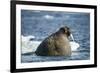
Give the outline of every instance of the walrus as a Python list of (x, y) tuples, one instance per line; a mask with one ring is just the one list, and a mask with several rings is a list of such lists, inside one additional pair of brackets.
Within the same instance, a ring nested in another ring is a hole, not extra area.
[(38, 46), (36, 52), (35, 50), (36, 55), (41, 56), (71, 56), (71, 46), (69, 42), (69, 37), (71, 33), (69, 27), (65, 26), (63, 27), (62, 27), (56, 32), (52, 34), (43, 40), (41, 44)]

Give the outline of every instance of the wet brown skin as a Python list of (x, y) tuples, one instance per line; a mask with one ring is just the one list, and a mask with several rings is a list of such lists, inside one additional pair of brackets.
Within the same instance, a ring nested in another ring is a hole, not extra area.
[(70, 56), (71, 54), (71, 48), (68, 37), (70, 36), (70, 30), (66, 25), (65, 27), (61, 27), (58, 31), (52, 34), (48, 37), (43, 40), (45, 41), (42, 41), (42, 42), (38, 47), (36, 51), (35, 50), (36, 55), (43, 56)]

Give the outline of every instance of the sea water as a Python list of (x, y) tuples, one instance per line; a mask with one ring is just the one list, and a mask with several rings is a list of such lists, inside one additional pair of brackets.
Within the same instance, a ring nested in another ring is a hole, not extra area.
[[(83, 13), (67, 12), (60, 12), (46, 11), (42, 11), (26, 10), (22, 10), (21, 13), (21, 38), (22, 36), (21, 43), (22, 41), (21, 48), (21, 62), (24, 63), (35, 62), (39, 62), (56, 61), (61, 61), (78, 60), (86, 60), (90, 59), (90, 14), (88, 13)], [(70, 57), (64, 56), (38, 56), (34, 53), (31, 52), (34, 52), (39, 44), (47, 37), (51, 34), (57, 31), (61, 26), (67, 26), (71, 29), (71, 33), (73, 34), (71, 42), (75, 42), (75, 43), (79, 44), (79, 48), (78, 46), (77, 49), (73, 50), (72, 55)]]

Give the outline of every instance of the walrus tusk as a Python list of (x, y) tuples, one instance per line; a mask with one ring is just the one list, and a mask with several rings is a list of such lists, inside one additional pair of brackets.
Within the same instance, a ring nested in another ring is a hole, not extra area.
[(70, 41), (72, 51), (78, 51), (76, 50), (80, 47), (79, 43), (75, 42), (73, 35), (71, 34), (70, 36), (72, 40), (71, 43)]
[(75, 41), (73, 35), (71, 34), (70, 36), (73, 41)]

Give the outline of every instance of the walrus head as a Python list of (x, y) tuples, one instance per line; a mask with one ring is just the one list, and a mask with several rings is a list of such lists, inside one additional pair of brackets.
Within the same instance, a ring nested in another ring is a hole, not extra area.
[(67, 37), (69, 37), (71, 33), (70, 28), (66, 26), (62, 27), (60, 29), (61, 32), (67, 35)]

